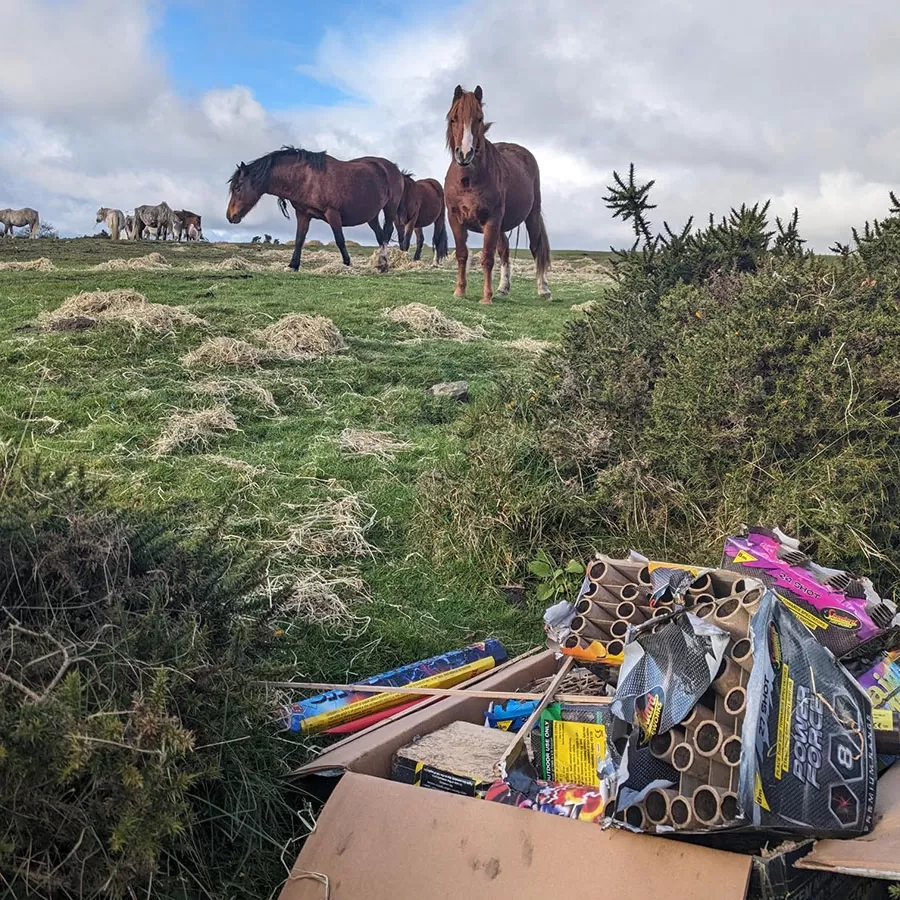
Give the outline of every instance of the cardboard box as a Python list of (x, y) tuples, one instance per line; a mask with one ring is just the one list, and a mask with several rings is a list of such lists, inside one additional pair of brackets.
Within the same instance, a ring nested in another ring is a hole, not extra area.
[[(305, 786), (328, 799), (280, 894), (280, 900), (323, 900), (326, 878), (330, 900), (472, 900), (513, 897), (517, 900), (545, 900), (550, 896), (602, 896), (609, 892), (620, 898), (664, 898), (672, 900), (780, 900), (802, 896), (822, 900), (881, 900), (870, 881), (814, 878), (791, 867), (792, 858), (775, 852), (763, 857), (710, 848), (682, 840), (632, 834), (537, 812), (388, 781), (393, 753), (416, 737), (455, 720), (482, 723), (487, 700), (461, 696), (427, 702), (343, 740), (295, 773)], [(474, 688), (507, 691), (554, 673), (558, 665), (551, 651), (527, 659), (511, 662), (478, 679)], [(880, 827), (861, 840), (820, 842), (826, 844), (870, 846)], [(890, 862), (900, 878), (900, 844), (895, 844)], [(900, 802), (896, 803), (896, 838), (900, 842)], [(815, 846), (807, 840), (803, 853)]]

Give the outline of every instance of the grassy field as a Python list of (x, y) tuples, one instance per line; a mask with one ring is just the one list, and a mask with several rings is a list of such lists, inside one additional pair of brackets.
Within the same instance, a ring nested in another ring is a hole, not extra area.
[[(494, 402), (504, 382), (526, 376), (536, 357), (535, 347), (515, 341), (556, 342), (574, 305), (601, 300), (610, 287), (597, 266), (607, 254), (560, 253), (551, 280), (553, 303), (537, 299), (528, 251), (519, 250), (510, 297), (479, 307), (481, 272), (471, 274), (468, 301), (453, 299), (454, 262), (436, 271), (424, 265), (379, 275), (369, 266), (370, 249), (354, 249), (354, 276), (332, 273), (337, 255), (318, 249), (300, 274), (280, 271), (291, 251), (257, 245), (122, 243), (89, 239), (1, 242), (0, 263), (49, 258), (53, 270), (1, 270), (0, 438), (34, 450), (52, 462), (77, 462), (109, 479), (121, 503), (155, 505), (189, 500), (188, 524), (207, 522), (225, 510), (231, 540), (267, 548), (273, 582), (297, 584), (297, 608), (287, 611), (285, 627), (302, 630), (304, 653), (298, 661), (297, 678), (341, 680), (366, 675), (491, 635), (502, 637), (513, 654), (541, 640), (540, 610), (513, 607), (463, 551), (435, 559), (425, 552), (413, 523), (423, 475), (468, 450), (460, 424)], [(205, 340), (220, 336), (253, 341), (253, 333), (292, 313), (329, 317), (347, 341), (344, 352), (306, 360), (269, 360), (255, 366), (187, 367), (180, 360)], [(203, 320), (156, 332), (110, 321), (82, 330), (52, 332), (34, 325), (80, 291), (138, 291), (151, 302), (174, 306)], [(424, 337), (384, 317), (385, 310), (411, 303), (428, 304), (485, 335), (466, 342)], [(157, 441), (175, 416), (206, 409), (233, 416), (236, 428), (160, 454)], [(427, 397), (429, 385), (458, 378), (470, 382), (470, 405)], [(168, 268), (98, 271), (93, 267), (111, 259), (131, 259), (159, 251)], [(371, 431), (386, 432), (394, 443), (382, 456), (354, 452), (353, 443), (372, 441)], [(252, 268), (218, 268), (236, 257)]]

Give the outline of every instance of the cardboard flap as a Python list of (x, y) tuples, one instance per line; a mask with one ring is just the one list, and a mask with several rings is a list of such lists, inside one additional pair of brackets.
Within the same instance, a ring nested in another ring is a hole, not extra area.
[(817, 842), (809, 854), (797, 862), (798, 868), (813, 869), (843, 873), (862, 877), (900, 880), (900, 764), (896, 764), (879, 779), (877, 786), (875, 816), (875, 825), (871, 833), (851, 840), (825, 840)]
[(541, 813), (409, 786), (350, 772), (343, 777), (323, 811), (281, 893), (280, 900), (321, 900), (326, 896), (324, 883), (307, 877), (311, 872), (327, 877), (331, 900), (448, 900), (513, 897), (523, 900), (568, 896), (664, 897), (669, 900), (738, 900), (745, 897), (752, 858), (653, 837), (601, 830), (598, 826)]

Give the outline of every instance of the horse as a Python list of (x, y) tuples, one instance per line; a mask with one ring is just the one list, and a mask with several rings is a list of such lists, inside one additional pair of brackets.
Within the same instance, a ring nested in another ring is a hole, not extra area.
[(188, 210), (179, 210), (174, 212), (175, 217), (180, 223), (180, 227), (176, 226), (177, 238), (180, 242), (183, 233), (188, 241), (193, 240), (198, 240), (202, 235), (201, 216)]
[(126, 218), (121, 210), (102, 207), (97, 212), (96, 219), (96, 223), (105, 222), (112, 240), (119, 240), (123, 233), (127, 235), (125, 228)]
[(136, 240), (141, 238), (146, 228), (155, 229), (157, 233), (157, 240), (164, 239), (168, 231), (174, 228), (174, 213), (165, 201), (154, 206), (144, 205), (135, 208), (130, 238)]
[[(324, 220), (330, 225), (344, 265), (352, 264), (345, 243), (343, 228), (367, 223), (374, 233), (380, 248), (378, 269), (383, 272), (388, 270), (387, 245), (391, 238), (404, 187), (404, 176), (394, 163), (379, 157), (364, 157), (341, 161), (325, 153), (285, 146), (247, 164), (241, 162), (229, 180), (230, 194), (226, 215), (229, 223), (238, 224), (266, 193), (276, 196), (283, 215), (288, 218), (287, 202), (294, 208), (297, 224), (294, 251), (288, 267), (295, 271), (299, 268), (302, 249), (311, 219)], [(379, 223), (379, 214), (384, 211), (384, 226)]]
[(0, 224), (4, 227), (3, 236), (9, 236), (15, 239), (14, 227), (30, 227), (29, 237), (33, 239), (38, 237), (40, 222), (39, 212), (31, 208), (26, 207), (18, 210), (6, 209), (0, 211)]
[(524, 222), (529, 237), (531, 253), (536, 263), (537, 292), (540, 297), (550, 300), (551, 292), (545, 276), (551, 265), (549, 242), (541, 210), (541, 193), (539, 167), (533, 154), (522, 146), (511, 143), (493, 143), (485, 137), (491, 123), (484, 123), (482, 89), (480, 85), (470, 93), (457, 84), (447, 118), (446, 143), (453, 156), (445, 178), (444, 188), (450, 226), (454, 236), (458, 269), (455, 297), (464, 297), (466, 292), (468, 250), (466, 242), (469, 230), (483, 233), (482, 267), (484, 276), (482, 303), (492, 303), (492, 277), (495, 253), (499, 251), (502, 270), (497, 295), (502, 296), (509, 294), (511, 278), (508, 233)]
[(415, 230), (417, 242), (414, 260), (420, 260), (424, 241), (423, 228), (434, 224), (433, 246), (434, 250), (432, 267), (438, 267), (448, 254), (448, 247), (445, 214), (444, 192), (440, 183), (432, 178), (415, 180), (411, 173), (404, 171), (404, 192), (398, 212), (397, 228), (400, 247), (404, 252), (409, 250), (412, 234)]
[(130, 238), (133, 230), (134, 224), (134, 219), (133, 215), (125, 215), (124, 220), (124, 227), (126, 238)]

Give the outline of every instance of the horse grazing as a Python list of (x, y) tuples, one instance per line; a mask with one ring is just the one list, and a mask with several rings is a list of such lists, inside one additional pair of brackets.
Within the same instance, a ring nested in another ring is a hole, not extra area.
[(126, 235), (125, 226), (126, 219), (122, 211), (115, 209), (101, 207), (97, 212), (96, 219), (96, 223), (105, 222), (112, 240), (119, 240), (121, 236)]
[(135, 208), (130, 238), (135, 241), (143, 236), (145, 229), (151, 229), (156, 231), (157, 240), (164, 239), (169, 231), (174, 229), (175, 215), (167, 203), (164, 201), (155, 206), (143, 205)]
[(30, 227), (30, 238), (37, 238), (40, 226), (40, 219), (39, 214), (36, 210), (27, 207), (16, 210), (8, 209), (0, 210), (0, 224), (4, 228), (2, 237), (9, 236), (15, 239), (14, 228), (19, 227)]
[[(396, 164), (380, 157), (365, 157), (343, 161), (322, 153), (284, 146), (247, 164), (241, 162), (229, 180), (230, 196), (226, 214), (229, 223), (238, 224), (266, 193), (276, 196), (282, 213), (288, 218), (287, 202), (294, 208), (297, 224), (294, 251), (288, 268), (299, 269), (302, 249), (311, 219), (324, 220), (330, 225), (344, 264), (349, 266), (351, 261), (345, 243), (343, 228), (368, 223), (375, 235), (380, 247), (378, 270), (388, 270), (387, 245), (390, 240), (404, 188), (404, 178)], [(384, 225), (380, 225), (378, 215), (384, 211)]]
[(549, 243), (541, 211), (540, 169), (532, 153), (520, 145), (509, 143), (493, 143), (485, 137), (491, 123), (484, 123), (482, 87), (477, 86), (474, 92), (467, 92), (457, 84), (447, 119), (446, 144), (453, 156), (445, 178), (444, 190), (450, 225), (454, 235), (458, 268), (455, 297), (464, 297), (466, 292), (468, 249), (466, 243), (469, 230), (483, 233), (482, 267), (484, 275), (482, 303), (492, 303), (492, 277), (495, 253), (499, 251), (502, 272), (496, 294), (503, 296), (509, 293), (511, 280), (508, 232), (524, 222), (528, 233), (531, 253), (536, 263), (537, 289), (540, 297), (550, 299), (550, 289), (545, 276), (551, 264)]
[(445, 214), (444, 191), (439, 182), (432, 178), (415, 180), (410, 173), (404, 172), (404, 192), (398, 212), (398, 238), (401, 250), (408, 251), (410, 246), (412, 233), (415, 231), (417, 241), (414, 259), (420, 260), (424, 241), (423, 228), (434, 224), (433, 246), (434, 250), (433, 267), (437, 267), (448, 255), (448, 247)]
[(176, 219), (175, 234), (176, 238), (180, 241), (183, 234), (187, 240), (198, 240), (202, 235), (201, 216), (188, 210), (178, 210), (173, 212)]

